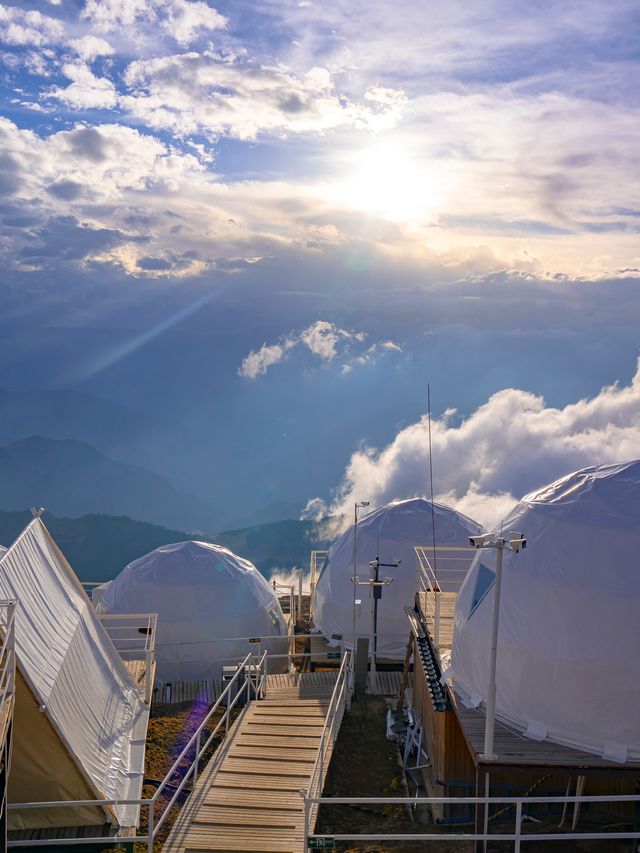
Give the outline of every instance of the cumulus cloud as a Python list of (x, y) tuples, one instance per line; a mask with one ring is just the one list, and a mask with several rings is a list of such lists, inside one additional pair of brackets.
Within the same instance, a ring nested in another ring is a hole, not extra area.
[[(548, 407), (541, 396), (515, 389), (505, 389), (493, 395), (471, 415), (458, 424), (454, 422), (456, 413), (453, 409), (431, 423), (435, 488), (438, 499), (455, 507), (487, 526), (497, 523), (524, 493), (581, 467), (633, 459), (640, 457), (640, 361), (635, 376), (627, 387), (617, 383), (603, 388), (596, 396), (559, 408)], [(370, 500), (373, 505), (428, 493), (428, 420), (424, 415), (420, 421), (401, 430), (390, 444), (381, 450), (364, 447), (353, 453), (329, 512), (348, 517), (356, 500)], [(308, 505), (316, 514), (322, 507), (317, 501)]]
[(202, 0), (88, 0), (81, 16), (89, 20), (96, 29), (105, 32), (125, 31), (133, 26), (158, 26), (182, 46), (188, 46), (200, 33), (206, 33), (226, 27), (227, 19)]
[(111, 44), (104, 39), (91, 35), (86, 35), (79, 38), (73, 39), (68, 43), (85, 62), (91, 62), (100, 56), (114, 55), (115, 51)]
[(300, 331), (283, 337), (275, 345), (264, 344), (259, 350), (250, 352), (243, 360), (237, 374), (244, 378), (253, 379), (265, 374), (270, 367), (282, 361), (296, 346), (305, 349), (324, 363), (339, 361), (341, 372), (348, 372), (355, 365), (370, 362), (374, 353), (394, 351), (402, 351), (400, 347), (392, 341), (385, 341), (374, 344), (359, 354), (352, 351), (354, 347), (362, 347), (366, 334), (361, 331), (350, 331), (339, 327), (334, 323), (324, 320), (320, 320)]
[(226, 27), (227, 21), (225, 17), (201, 0), (193, 0), (189, 2), (185, 0), (174, 0), (167, 6), (168, 15), (163, 24), (164, 29), (173, 37), (180, 46), (185, 47), (191, 43), (199, 32), (209, 32)]
[(118, 98), (115, 86), (110, 80), (96, 76), (85, 63), (66, 63), (62, 69), (64, 76), (72, 81), (66, 88), (56, 88), (50, 93), (74, 109), (109, 109), (114, 107), (117, 103)]
[(38, 47), (57, 42), (63, 37), (64, 28), (61, 22), (34, 10), (26, 10), (15, 7), (0, 5), (0, 40), (9, 45), (20, 46), (25, 46), (29, 45)]
[(269, 345), (265, 344), (259, 350), (250, 352), (243, 360), (238, 372), (240, 376), (249, 379), (254, 379), (266, 373), (269, 367), (280, 362), (284, 357), (287, 348), (286, 344), (283, 345), (279, 344)]
[(317, 66), (300, 76), (283, 67), (260, 66), (253, 63), (229, 60), (207, 50), (202, 53), (193, 52), (132, 62), (127, 68), (125, 81), (131, 93), (122, 97), (121, 104), (131, 115), (157, 129), (169, 129), (184, 136), (198, 132), (213, 135), (227, 133), (242, 139), (253, 139), (260, 133), (297, 133), (320, 132), (340, 127), (374, 127), (384, 116), (392, 123), (396, 122), (405, 99), (400, 92), (396, 99), (373, 97), (369, 103), (352, 102), (336, 93), (329, 70)]

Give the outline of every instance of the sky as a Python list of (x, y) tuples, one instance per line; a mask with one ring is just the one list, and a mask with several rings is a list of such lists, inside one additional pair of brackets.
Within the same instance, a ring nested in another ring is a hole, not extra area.
[(517, 496), (579, 466), (640, 456), (637, 372), (640, 268), (639, 11), (636, 2), (376, 2), (148, 0), (57, 0), (0, 6), (0, 385), (11, 390), (77, 390), (129, 407), (145, 418), (144, 440), (121, 434), (108, 451), (158, 471), (194, 493), (215, 498), (214, 528), (276, 501), (333, 513), (366, 498), (376, 503), (426, 492), (426, 384), (432, 388), (435, 493), (489, 525)]

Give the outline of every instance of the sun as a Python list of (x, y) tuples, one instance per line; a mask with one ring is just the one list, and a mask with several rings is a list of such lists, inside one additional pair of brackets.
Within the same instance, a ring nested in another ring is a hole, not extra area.
[(444, 184), (434, 165), (419, 158), (405, 145), (389, 142), (379, 142), (358, 151), (350, 157), (351, 162), (342, 181), (338, 185), (338, 195), (342, 204), (372, 215), (400, 223), (419, 224), (431, 219), (442, 200)]

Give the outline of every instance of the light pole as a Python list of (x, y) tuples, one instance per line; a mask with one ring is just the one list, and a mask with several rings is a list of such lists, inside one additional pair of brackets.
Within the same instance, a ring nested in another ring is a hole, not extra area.
[(353, 586), (353, 612), (352, 635), (352, 655), (355, 660), (356, 653), (356, 609), (357, 587), (357, 535), (358, 509), (369, 507), (370, 503), (369, 501), (354, 502), (354, 525), (353, 548), (353, 576), (352, 580)]
[(508, 540), (493, 534), (486, 534), (469, 538), (471, 545), (479, 549), (487, 549), (491, 548), (496, 550), (496, 576), (494, 588), (491, 635), (490, 669), (488, 691), (486, 703), (486, 712), (484, 746), (484, 752), (480, 757), (486, 761), (492, 761), (497, 758), (494, 749), (496, 687), (496, 673), (497, 651), (502, 573), (503, 553), (505, 549), (512, 552), (517, 553), (526, 547), (526, 540), (523, 534), (511, 532)]

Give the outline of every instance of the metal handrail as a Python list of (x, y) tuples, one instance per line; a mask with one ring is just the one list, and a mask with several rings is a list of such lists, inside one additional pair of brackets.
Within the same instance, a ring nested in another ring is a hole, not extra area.
[[(157, 615), (153, 613), (134, 613), (128, 614), (100, 613), (96, 612), (95, 615), (109, 637), (113, 645), (123, 660), (145, 660), (144, 700), (148, 705), (151, 700), (153, 681), (152, 677), (156, 648)], [(122, 635), (122, 631), (135, 631), (135, 633)], [(120, 622), (127, 623), (122, 625), (116, 624)], [(124, 643), (133, 645), (123, 645)]]
[(547, 841), (640, 839), (640, 829), (633, 832), (539, 833), (522, 833), (523, 807), (533, 804), (572, 803), (600, 803), (615, 804), (623, 802), (640, 803), (640, 795), (606, 795), (544, 796), (424, 797), (315, 797), (304, 794), (305, 825), (304, 832), (304, 850), (308, 850), (309, 834), (309, 824), (306, 818), (311, 809), (320, 805), (403, 805), (415, 808), (422, 805), (483, 805), (487, 807), (494, 805), (504, 805), (515, 806), (515, 827), (513, 833), (409, 833), (382, 833), (378, 834), (328, 833), (313, 836), (338, 841), (383, 842), (428, 841), (464, 842), (477, 841), (514, 841), (514, 853), (520, 853), (522, 843), (529, 841)]
[[(224, 724), (226, 734), (229, 729), (230, 713), (245, 693), (245, 699), (247, 706), (252, 700), (252, 694), (259, 698), (264, 687), (268, 656), (267, 650), (254, 662), (255, 657), (251, 652), (239, 663), (236, 672), (191, 737), (154, 793), (151, 798), (123, 799), (73, 800), (27, 803), (12, 803), (8, 805), (8, 810), (62, 808), (134, 805), (149, 808), (147, 835), (126, 836), (126, 842), (145, 842), (149, 853), (153, 853), (154, 841), (172, 807), (187, 783), (191, 779), (193, 792), (197, 782), (199, 762)], [(170, 800), (165, 804), (159, 817), (155, 813), (156, 803), (161, 793), (168, 784), (189, 752), (195, 746), (194, 757)], [(201, 734), (214, 713), (221, 705), (227, 699), (225, 711), (203, 745)], [(51, 838), (45, 843), (54, 845), (59, 844), (104, 844), (106, 839), (102, 837), (67, 839), (60, 841)], [(14, 840), (8, 842), (8, 847), (20, 847), (42, 844), (42, 840)], [(245, 678), (243, 686), (230, 702), (230, 692), (241, 676)]]
[(341, 704), (344, 698), (345, 708), (349, 708), (350, 700), (352, 659), (350, 650), (344, 650), (341, 664), (328, 707), (314, 764), (310, 775), (308, 788), (300, 792), (305, 799), (305, 833), (308, 829), (309, 823), (313, 823), (314, 817), (313, 805), (311, 812), (307, 808), (306, 803), (309, 794), (317, 788), (319, 792), (323, 784), (325, 753), (332, 742), (337, 715)]

